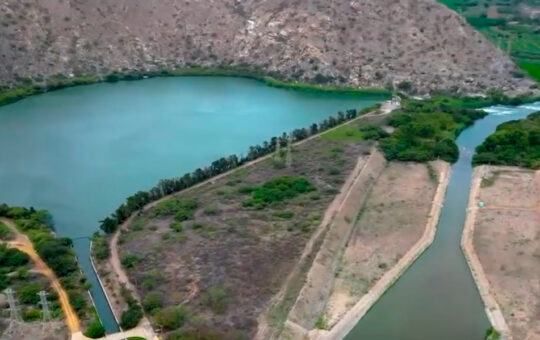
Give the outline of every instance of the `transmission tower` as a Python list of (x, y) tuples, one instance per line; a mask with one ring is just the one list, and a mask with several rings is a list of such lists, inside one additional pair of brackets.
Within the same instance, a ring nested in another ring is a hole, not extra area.
[(11, 319), (19, 320), (20, 322), (20, 316), (19, 316), (16, 304), (16, 301), (14, 297), (14, 293), (13, 289), (9, 288), (5, 290), (10, 308), (10, 313)]
[(51, 318), (50, 310), (49, 310), (47, 298), (48, 293), (44, 291), (40, 291), (40, 292), (36, 294), (40, 297), (40, 303), (42, 307), (43, 316), (43, 320), (46, 321), (50, 320)]
[(276, 159), (279, 159), (281, 157), (280, 152), (281, 152), (280, 137), (277, 137), (276, 140), (276, 148), (275, 146), (276, 152), (276, 156), (275, 154)]
[(287, 139), (287, 143), (286, 162), (286, 167), (289, 168), (291, 167), (292, 163), (292, 155), (291, 151), (292, 147), (292, 137), (289, 135)]

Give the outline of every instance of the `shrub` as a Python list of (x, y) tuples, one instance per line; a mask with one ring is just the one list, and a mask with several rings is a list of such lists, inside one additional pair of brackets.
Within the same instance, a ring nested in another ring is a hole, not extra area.
[(152, 312), (156, 309), (162, 307), (163, 303), (163, 295), (161, 292), (157, 291), (153, 291), (148, 293), (144, 299), (142, 304), (145, 311), (150, 312)]
[(68, 289), (68, 294), (70, 302), (74, 309), (79, 313), (83, 311), (86, 307), (87, 306), (87, 302), (84, 295), (80, 292), (77, 290), (70, 289), (69, 291)]
[(26, 265), (29, 261), (29, 256), (26, 254), (16, 249), (12, 248), (8, 248), (6, 244), (0, 244), (0, 267), (5, 268), (10, 272), (18, 267)]
[(26, 283), (18, 290), (17, 295), (19, 302), (25, 304), (30, 304), (37, 305), (40, 299), (37, 294), (44, 289), (43, 285), (36, 283)]
[(9, 228), (4, 224), (1, 221), (0, 223), (0, 239), (4, 240), (8, 240), (12, 239), (13, 235), (13, 234)]
[(172, 306), (157, 311), (155, 315), (155, 321), (158, 326), (166, 330), (175, 330), (179, 328), (183, 325), (186, 320), (188, 316), (188, 309), (184, 306)]
[(328, 323), (327, 322), (323, 316), (320, 316), (317, 320), (315, 324), (315, 328), (320, 329), (326, 329), (328, 327)]
[(107, 239), (105, 236), (101, 235), (97, 232), (93, 234), (92, 243), (92, 254), (95, 258), (99, 260), (103, 260), (108, 258), (110, 252), (108, 244)]
[(214, 204), (211, 204), (204, 209), (204, 213), (207, 215), (216, 215), (220, 213), (220, 210), (218, 206)]
[(198, 205), (196, 201), (192, 199), (175, 197), (164, 201), (160, 203), (153, 208), (152, 213), (153, 217), (167, 216), (176, 215), (175, 219), (180, 222), (192, 218), (193, 215)]
[(131, 268), (133, 267), (140, 262), (140, 257), (135, 254), (126, 254), (122, 257), (121, 261), (122, 265), (126, 268)]
[(23, 315), (23, 320), (27, 322), (30, 322), (40, 320), (42, 317), (41, 313), (39, 310), (35, 309), (29, 309), (25, 311)]
[(127, 330), (136, 327), (143, 316), (143, 311), (139, 304), (135, 302), (129, 304), (128, 309), (123, 312), (121, 316), (120, 325), (122, 329)]
[(316, 190), (307, 179), (303, 177), (282, 176), (266, 182), (262, 186), (255, 188), (251, 194), (251, 198), (244, 201), (242, 205), (249, 207), (254, 207), (258, 209), (262, 209), (271, 203), (284, 201), (284, 200), (293, 198), (300, 194)]
[(105, 330), (102, 324), (99, 319), (96, 318), (88, 325), (87, 330), (83, 334), (87, 337), (96, 339), (105, 336)]
[(224, 313), (226, 311), (228, 302), (227, 295), (226, 291), (223, 285), (218, 285), (209, 289), (206, 293), (201, 296), (201, 301), (212, 309), (215, 313), (220, 314)]
[(182, 223), (175, 221), (173, 221), (170, 226), (171, 229), (176, 232), (182, 232), (183, 228)]

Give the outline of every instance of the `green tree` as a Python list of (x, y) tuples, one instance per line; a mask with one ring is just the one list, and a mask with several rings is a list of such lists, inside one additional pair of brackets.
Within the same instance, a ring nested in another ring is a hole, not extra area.
[(167, 307), (156, 312), (155, 317), (155, 321), (158, 326), (166, 330), (175, 330), (179, 328), (183, 325), (187, 318), (189, 313), (187, 308), (184, 306), (170, 306), (172, 307)]
[(149, 293), (148, 293), (144, 299), (143, 302), (143, 306), (144, 310), (148, 312), (152, 312), (158, 308), (162, 307), (163, 303), (163, 295), (161, 292), (157, 291), (153, 291)]
[(89, 324), (84, 334), (87, 337), (95, 339), (105, 336), (105, 330), (102, 324), (99, 319), (96, 318)]

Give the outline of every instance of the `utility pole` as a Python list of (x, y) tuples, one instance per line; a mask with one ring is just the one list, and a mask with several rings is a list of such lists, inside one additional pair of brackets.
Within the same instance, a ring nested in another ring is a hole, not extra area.
[(508, 56), (511, 56), (512, 48), (512, 38), (511, 38), (507, 40), (507, 52)]
[(275, 150), (276, 148), (276, 153), (275, 157), (278, 161), (281, 158), (280, 151), (281, 153), (280, 138), (281, 137), (277, 137), (276, 140), (276, 145)]
[(47, 297), (48, 293), (44, 291), (40, 291), (40, 292), (36, 294), (40, 297), (40, 303), (42, 307), (43, 317), (43, 321), (49, 321), (51, 318), (50, 309), (49, 311)]
[(292, 163), (292, 155), (291, 151), (292, 147), (292, 138), (290, 134), (287, 139), (287, 144), (286, 163), (286, 167), (289, 168), (291, 167)]
[(9, 288), (5, 290), (5, 291), (7, 295), (8, 301), (10, 308), (10, 313), (11, 319), (18, 320), (20, 321), (20, 316), (19, 316), (16, 304), (16, 301), (14, 297), (14, 293), (13, 289)]

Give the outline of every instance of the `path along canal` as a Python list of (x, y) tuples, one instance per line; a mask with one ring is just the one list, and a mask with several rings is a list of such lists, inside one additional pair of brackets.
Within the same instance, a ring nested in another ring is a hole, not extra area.
[(139, 190), (151, 188), (160, 179), (178, 176), (209, 164), (222, 156), (245, 153), (248, 146), (258, 144), (273, 136), (318, 122), (340, 110), (366, 107), (387, 98), (379, 96), (359, 96), (302, 92), (273, 88), (253, 80), (221, 77), (179, 77), (175, 78), (156, 78), (131, 82), (107, 83), (71, 88), (31, 97), (11, 105), (0, 108), (0, 202), (49, 210), (55, 218), (57, 234), (74, 238), (74, 245), (81, 264), (92, 285), (91, 291), (100, 316), (108, 332), (116, 331), (117, 326), (89, 262), (89, 238), (98, 228), (98, 221), (111, 213), (130, 195)]
[(465, 219), (472, 176), (471, 160), (476, 146), (482, 143), (500, 124), (510, 120), (524, 119), (530, 113), (540, 110), (540, 102), (516, 107), (497, 106), (486, 109), (490, 114), (462, 132), (457, 140), (460, 151), (459, 159), (453, 166), (434, 242), (427, 250), (380, 299), (347, 336), (347, 340), (467, 340), (482, 340), (489, 325), (484, 307), (460, 247), (460, 241)]

